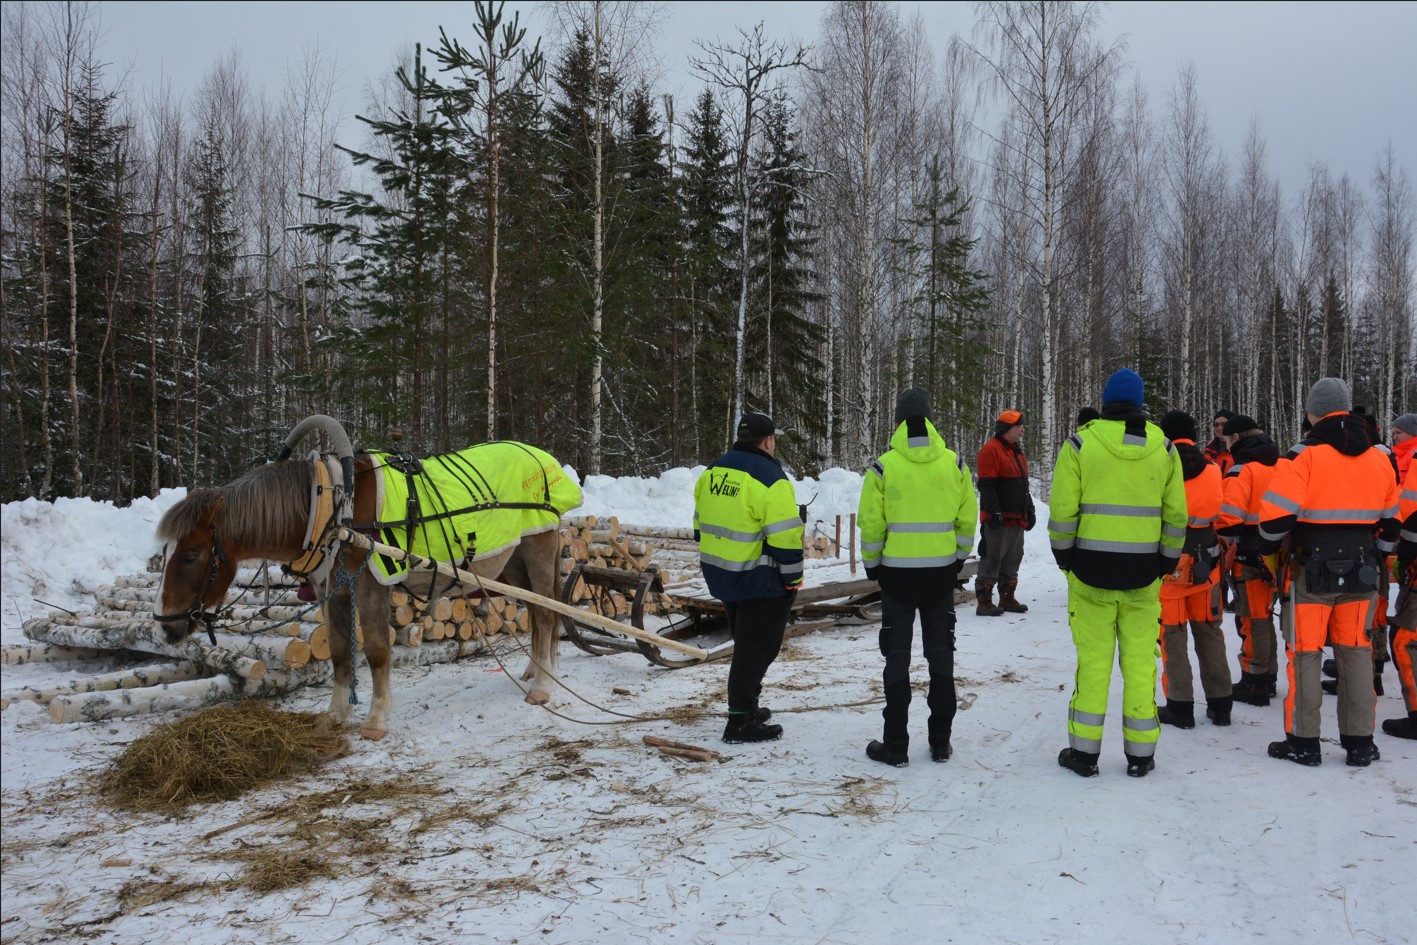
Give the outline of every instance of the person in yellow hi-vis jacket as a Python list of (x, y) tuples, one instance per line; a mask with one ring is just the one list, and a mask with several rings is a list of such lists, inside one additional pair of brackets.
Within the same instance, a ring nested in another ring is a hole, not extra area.
[(709, 466), (696, 482), (694, 528), (700, 544), (701, 565), (710, 593), (723, 602), (734, 645), (727, 686), (729, 718), (722, 739), (733, 744), (775, 740), (783, 734), (781, 725), (767, 724), (772, 712), (759, 704), (763, 677), (780, 652), (791, 607), (804, 576), (803, 513), (796, 500), (795, 489), (775, 456), (778, 432), (770, 416), (747, 412), (740, 421), (734, 446)]
[(910, 669), (913, 629), (917, 610), (920, 618), (922, 646), (930, 675), (928, 732), (932, 760), (946, 762), (952, 754), (951, 733), (957, 706), (954, 676), (955, 621), (954, 595), (960, 563), (973, 546), (979, 509), (969, 468), (946, 444), (930, 420), (929, 394), (921, 388), (910, 388), (898, 397), (890, 450), (869, 465), (864, 476), (858, 511), (862, 556), (868, 578), (878, 581), (882, 590), (882, 625), (878, 644), (885, 659), (884, 681), (883, 738), (869, 743), (865, 752), (870, 759), (900, 768), (908, 764), (908, 708), (911, 700)]
[(1177, 567), (1189, 517), (1180, 457), (1157, 425), (1147, 421), (1143, 410), (1144, 382), (1133, 370), (1122, 368), (1104, 384), (1102, 417), (1070, 436), (1061, 449), (1053, 477), (1048, 530), (1057, 565), (1068, 574), (1070, 627), (1079, 658), (1068, 718), (1069, 746), (1060, 752), (1058, 763), (1083, 777), (1097, 776), (1114, 654), (1119, 652), (1123, 683), (1123, 734), (1128, 776), (1142, 777), (1152, 770), (1160, 727), (1155, 702), (1160, 577)]

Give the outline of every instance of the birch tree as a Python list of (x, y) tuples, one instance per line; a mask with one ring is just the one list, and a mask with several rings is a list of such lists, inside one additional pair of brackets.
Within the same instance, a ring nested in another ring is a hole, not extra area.
[(744, 413), (746, 384), (744, 361), (751, 267), (750, 234), (756, 190), (759, 184), (752, 172), (753, 151), (761, 136), (774, 82), (780, 78), (777, 74), (803, 65), (808, 47), (767, 40), (763, 25), (760, 21), (751, 31), (739, 30), (739, 39), (735, 45), (718, 42), (699, 44), (703, 56), (691, 58), (692, 67), (710, 83), (720, 89), (730, 130), (733, 153), (733, 184), (737, 202), (739, 255), (738, 260), (739, 294), (735, 327), (730, 427)]
[(1041, 390), (1041, 437), (1046, 444), (1058, 441), (1057, 357), (1062, 325), (1059, 239), (1064, 197), (1072, 191), (1074, 133), (1090, 102), (1106, 88), (1122, 46), (1099, 47), (1094, 39), (1101, 23), (1097, 4), (1033, 0), (1024, 3), (990, 2), (978, 5), (977, 44), (972, 46), (993, 91), (1001, 98), (1007, 111), (1005, 121), (1013, 136), (997, 135), (996, 140), (1009, 142), (1009, 147), (995, 150), (998, 159), (1017, 151), (1023, 172), (1011, 163), (996, 162), (995, 173), (1017, 176), (1023, 204), (1017, 208), (1037, 235), (1038, 257), (1022, 259), (1038, 292), (1039, 383)]

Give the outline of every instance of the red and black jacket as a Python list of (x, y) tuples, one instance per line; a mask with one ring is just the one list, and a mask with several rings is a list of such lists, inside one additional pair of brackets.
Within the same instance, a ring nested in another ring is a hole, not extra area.
[(1026, 456), (1018, 445), (1009, 443), (996, 435), (989, 440), (979, 452), (976, 466), (980, 504), (980, 521), (987, 521), (993, 517), (1001, 517), (1005, 525), (1029, 528), (1035, 520), (1033, 500), (1029, 491), (1028, 468)]

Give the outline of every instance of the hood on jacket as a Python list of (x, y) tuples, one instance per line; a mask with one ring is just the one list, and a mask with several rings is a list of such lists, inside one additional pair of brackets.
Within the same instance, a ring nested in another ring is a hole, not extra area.
[(899, 424), (890, 440), (890, 448), (915, 463), (926, 463), (941, 458), (946, 447), (943, 439), (929, 419), (922, 417), (910, 417)]
[(1189, 481), (1200, 475), (1206, 467), (1213, 464), (1200, 448), (1191, 440), (1181, 439), (1171, 441), (1181, 459), (1184, 480)]
[(1267, 434), (1257, 433), (1238, 439), (1230, 451), (1236, 462), (1247, 463), (1254, 462), (1263, 465), (1274, 465), (1281, 454), (1278, 445)]
[[(1124, 403), (1111, 403), (1104, 406), (1101, 418), (1089, 424), (1085, 441), (1089, 443), (1099, 443), (1116, 457), (1128, 460), (1139, 460), (1165, 448), (1167, 440), (1158, 427), (1147, 422), (1145, 412), (1141, 407)], [(1129, 442), (1143, 439), (1145, 442)]]
[(1323, 444), (1332, 446), (1344, 455), (1359, 456), (1373, 445), (1369, 429), (1362, 417), (1351, 413), (1334, 413), (1320, 419), (1305, 438), (1304, 442), (1309, 445)]

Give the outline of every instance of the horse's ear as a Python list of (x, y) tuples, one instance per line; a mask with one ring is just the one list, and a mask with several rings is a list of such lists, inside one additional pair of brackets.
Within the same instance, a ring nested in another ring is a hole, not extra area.
[(201, 519), (202, 523), (208, 526), (214, 526), (224, 504), (224, 496), (218, 494), (203, 511)]

